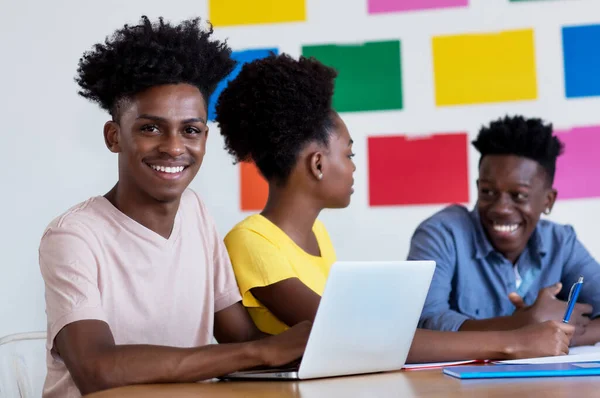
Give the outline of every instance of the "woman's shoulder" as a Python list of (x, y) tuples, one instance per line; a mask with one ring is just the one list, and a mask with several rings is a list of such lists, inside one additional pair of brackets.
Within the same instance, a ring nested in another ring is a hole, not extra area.
[(259, 240), (274, 243), (280, 240), (283, 233), (280, 229), (262, 215), (258, 214), (254, 214), (245, 218), (233, 227), (225, 237), (225, 243), (228, 244), (234, 243), (238, 241)]

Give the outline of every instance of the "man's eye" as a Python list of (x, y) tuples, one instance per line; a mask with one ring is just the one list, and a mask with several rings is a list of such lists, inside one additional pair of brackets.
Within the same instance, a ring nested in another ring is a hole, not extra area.
[(202, 131), (194, 127), (188, 127), (185, 129), (185, 133), (190, 134), (200, 134), (201, 132)]
[(149, 132), (151, 133), (158, 132), (158, 127), (155, 125), (145, 125), (141, 127), (141, 130), (145, 132)]
[(521, 200), (522, 201), (527, 200), (529, 196), (527, 195), (529, 194), (521, 193), (517, 193), (516, 196), (517, 200)]

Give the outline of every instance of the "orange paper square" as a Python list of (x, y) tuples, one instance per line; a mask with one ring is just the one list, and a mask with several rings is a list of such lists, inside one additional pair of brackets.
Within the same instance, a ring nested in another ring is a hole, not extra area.
[(262, 210), (266, 203), (268, 195), (268, 184), (262, 176), (254, 164), (249, 162), (242, 162), (240, 165), (240, 192), (241, 196), (240, 201), (241, 211), (251, 211)]

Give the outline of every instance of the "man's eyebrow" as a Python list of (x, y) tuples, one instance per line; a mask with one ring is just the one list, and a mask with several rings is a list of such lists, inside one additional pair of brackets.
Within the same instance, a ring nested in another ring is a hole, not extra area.
[(143, 115), (139, 115), (136, 119), (147, 119), (159, 122), (166, 122), (166, 119), (162, 117), (146, 114), (141, 114)]
[(203, 118), (199, 117), (195, 118), (192, 118), (186, 119), (181, 122), (184, 124), (191, 123), (195, 123), (200, 122), (204, 124), (206, 124), (206, 122)]
[[(158, 122), (167, 122), (167, 119), (162, 117), (148, 114), (143, 114), (139, 116), (138, 115), (137, 119), (145, 119), (152, 120)], [(194, 123), (198, 123), (199, 122), (205, 124), (206, 124), (206, 122), (204, 118), (200, 117), (195, 117), (197, 118), (189, 118), (182, 121), (182, 124)]]

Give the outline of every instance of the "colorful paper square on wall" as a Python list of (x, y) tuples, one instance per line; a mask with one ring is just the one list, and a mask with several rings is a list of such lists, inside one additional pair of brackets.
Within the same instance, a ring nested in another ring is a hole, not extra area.
[(215, 119), (216, 115), (215, 108), (218, 97), (225, 88), (226, 88), (227, 84), (237, 76), (245, 63), (251, 62), (257, 59), (265, 58), (272, 53), (278, 54), (278, 48), (271, 48), (269, 49), (253, 49), (241, 51), (235, 51), (232, 53), (232, 57), (237, 63), (237, 64), (233, 71), (223, 80), (219, 83), (209, 101), (208, 112), (208, 117), (211, 121)]
[(239, 164), (240, 170), (240, 207), (242, 211), (255, 211), (262, 210), (266, 203), (268, 196), (268, 184), (256, 167), (254, 163), (248, 162), (243, 162)]
[(333, 106), (339, 112), (347, 112), (402, 109), (403, 105), (400, 41), (390, 41), (372, 42), (356, 45), (316, 45), (304, 46), (302, 50), (303, 55), (307, 57), (314, 57), (323, 63), (336, 69), (339, 73), (335, 83), (335, 91), (333, 99)]
[(564, 59), (565, 87), (567, 98), (595, 96), (600, 95), (600, 54), (598, 42), (600, 44), (600, 25), (588, 25), (586, 26), (577, 26), (563, 27), (562, 32)]
[(209, 21), (216, 27), (246, 25), (278, 23), (306, 21), (306, 0), (209, 0)]
[(433, 37), (433, 54), (436, 104), (440, 106), (491, 103), (525, 100), (533, 100), (537, 98), (537, 84), (533, 29), (481, 34), (469, 34)]
[(469, 2), (468, 0), (368, 0), (368, 10), (369, 14), (374, 14), (396, 12), (400, 12), (420, 10), (445, 8), (454, 7), (463, 7), (468, 6)]
[(466, 133), (449, 133), (416, 138), (403, 136), (381, 136), (368, 138), (369, 190), (369, 201), (371, 206), (410, 205), (418, 205), (456, 203), (467, 203), (469, 199), (468, 158), (467, 152), (468, 142)]
[(558, 200), (564, 199), (587, 198), (600, 197), (600, 158), (597, 153), (600, 147), (600, 126), (578, 127), (567, 131), (557, 131), (558, 138), (565, 144), (565, 152), (558, 158), (557, 163), (554, 185), (558, 192)]

